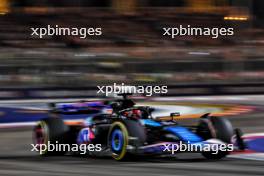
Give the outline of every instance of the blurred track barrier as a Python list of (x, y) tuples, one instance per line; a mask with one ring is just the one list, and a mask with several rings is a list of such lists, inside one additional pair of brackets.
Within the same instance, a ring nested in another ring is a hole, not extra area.
[[(254, 107), (252, 106), (231, 105), (213, 104), (187, 103), (188, 102), (183, 103), (155, 101), (153, 102), (148, 102), (140, 103), (140, 105), (145, 105), (150, 106), (156, 108), (152, 116), (160, 120), (171, 120), (171, 117), (166, 116), (173, 112), (180, 112), (181, 116), (175, 118), (175, 120), (195, 118), (199, 118), (206, 113), (210, 113), (214, 116), (229, 116), (248, 113), (254, 111)], [(44, 106), (45, 102), (35, 102), (35, 100), (26, 100), (15, 101), (14, 99), (13, 103), (3, 103), (3, 100), (0, 106), (0, 128), (14, 127), (23, 126), (31, 126), (35, 124), (34, 122), (38, 121), (40, 119), (47, 117), (49, 112), (47, 106)], [(84, 119), (95, 114), (92, 113), (90, 114), (85, 114), (61, 115), (61, 117), (69, 123), (78, 123)], [(51, 101), (56, 101), (54, 100), (48, 100)]]
[[(212, 106), (211, 107), (211, 108), (215, 106), (216, 108), (217, 106), (220, 110), (217, 112), (212, 112), (211, 115), (214, 116), (233, 116), (246, 113), (250, 113), (250, 112), (254, 111), (254, 107), (250, 106), (245, 106), (235, 105), (227, 106), (219, 105), (216, 105)], [(196, 114), (192, 113), (194, 114), (188, 114), (182, 115), (178, 117), (174, 117), (175, 120), (184, 119), (188, 119), (199, 118), (206, 113), (200, 113)], [(172, 118), (170, 117), (163, 117), (158, 119), (162, 120), (169, 120)], [(201, 107), (201, 108), (204, 107), (204, 108), (207, 106), (201, 105), (197, 105)], [(210, 107), (209, 105), (206, 107)], [(190, 104), (189, 106), (191, 106)]]
[(233, 152), (228, 156), (231, 158), (246, 159), (251, 160), (255, 160), (264, 161), (264, 146), (263, 148), (264, 142), (264, 133), (249, 133), (251, 134), (246, 134), (242, 137), (244, 140), (248, 148), (248, 149), (244, 150), (246, 151)]
[[(168, 93), (161, 96), (190, 96), (213, 95), (245, 95), (264, 94), (264, 83), (249, 83), (247, 84), (196, 84), (168, 85)], [(38, 88), (0, 88), (0, 100), (17, 99), (31, 99), (64, 98), (88, 98), (101, 97), (97, 94), (98, 88), (95, 86), (91, 86), (89, 87), (60, 87)]]

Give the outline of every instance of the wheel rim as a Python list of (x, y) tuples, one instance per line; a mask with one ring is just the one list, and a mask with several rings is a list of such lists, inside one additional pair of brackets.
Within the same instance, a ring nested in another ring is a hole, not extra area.
[(38, 123), (34, 129), (33, 136), (34, 145), (35, 143), (39, 151), (42, 144), (47, 144), (48, 140), (48, 128), (45, 122), (42, 121)]
[(116, 160), (121, 160), (125, 158), (127, 151), (126, 146), (127, 148), (128, 142), (128, 132), (125, 125), (121, 122), (114, 122), (110, 130), (111, 132), (109, 138), (109, 146), (112, 152), (112, 157)]
[(115, 129), (112, 134), (111, 139), (111, 148), (114, 152), (119, 153), (121, 152), (124, 144), (124, 137), (122, 131), (119, 129)]

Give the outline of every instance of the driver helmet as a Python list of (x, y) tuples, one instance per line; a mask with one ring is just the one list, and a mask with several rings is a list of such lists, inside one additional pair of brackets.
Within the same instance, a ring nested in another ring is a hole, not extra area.
[(141, 119), (142, 118), (142, 114), (141, 110), (135, 109), (133, 110), (132, 111), (132, 117), (136, 119)]

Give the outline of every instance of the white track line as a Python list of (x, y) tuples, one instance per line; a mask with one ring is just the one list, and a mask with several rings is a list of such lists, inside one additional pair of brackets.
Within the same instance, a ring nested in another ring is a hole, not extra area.
[(227, 156), (230, 158), (242, 159), (251, 160), (260, 161), (264, 161), (264, 153), (253, 153), (249, 154), (237, 154)]

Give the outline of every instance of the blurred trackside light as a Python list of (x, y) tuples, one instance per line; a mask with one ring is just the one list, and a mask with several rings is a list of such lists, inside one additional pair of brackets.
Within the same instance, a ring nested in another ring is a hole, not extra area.
[(7, 0), (0, 0), (0, 15), (5, 15), (10, 12), (10, 2)]
[(211, 53), (207, 52), (190, 52), (187, 54), (192, 55), (211, 55)]
[(226, 16), (225, 18), (224, 16), (224, 20), (237, 21), (246, 21), (250, 18), (246, 17), (242, 17), (230, 16)]

